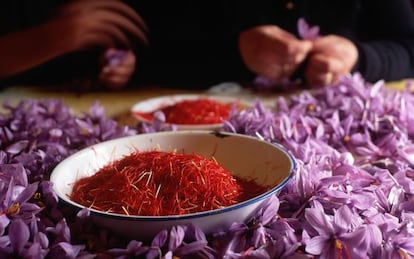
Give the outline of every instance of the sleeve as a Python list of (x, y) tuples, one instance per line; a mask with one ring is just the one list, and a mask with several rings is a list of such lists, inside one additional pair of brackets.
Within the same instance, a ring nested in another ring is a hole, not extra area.
[[(71, 53), (63, 55), (45, 63), (36, 66), (15, 75), (0, 80), (0, 88), (10, 85), (31, 84), (29, 85), (42, 84), (56, 84), (64, 82), (76, 75), (84, 76), (88, 73), (96, 67), (95, 61), (97, 53), (82, 53)], [(23, 0), (15, 0), (11, 1), (3, 1), (0, 11), (0, 37), (8, 37), (7, 34), (24, 30), (37, 25), (46, 21), (53, 13), (54, 8), (58, 7), (65, 0), (43, 0), (39, 1)], [(70, 69), (61, 69), (67, 67), (69, 65)]]
[(355, 70), (360, 71), (365, 78), (370, 81), (376, 81), (382, 79), (389, 81), (414, 77), (414, 15), (413, 8), (409, 0), (379, 0), (375, 1), (365, 1), (361, 15), (362, 19), (359, 25), (359, 40), (355, 42), (359, 52), (359, 60)]

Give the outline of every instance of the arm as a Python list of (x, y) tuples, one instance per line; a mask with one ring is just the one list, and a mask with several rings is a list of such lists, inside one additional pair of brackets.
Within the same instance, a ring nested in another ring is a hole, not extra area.
[(5, 78), (22, 72), (39, 65), (61, 55), (75, 51), (98, 47), (105, 48), (113, 47), (128, 48), (130, 47), (134, 39), (146, 43), (146, 27), (140, 16), (127, 6), (120, 1), (104, 0), (74, 0), (63, 6), (57, 11), (57, 15), (46, 22), (37, 26), (24, 30), (8, 34), (0, 37), (0, 78)]
[[(358, 1), (349, 1), (340, 9), (331, 6), (322, 11), (317, 8), (309, 12), (314, 19), (315, 23), (322, 26), (323, 33), (320, 38), (314, 41), (314, 46), (309, 56), (309, 61), (305, 71), (306, 81), (313, 86), (322, 86), (337, 80), (341, 76), (353, 71), (360, 71), (366, 80), (373, 81), (384, 79), (388, 81), (412, 77), (414, 73), (414, 18), (410, 2), (406, 0), (398, 0), (394, 1), (384, 0), (378, 1), (360, 0)], [(338, 18), (338, 22), (328, 19), (329, 15), (340, 16), (341, 14), (347, 17)], [(325, 0), (321, 0), (319, 6), (328, 6), (320, 4)], [(349, 11), (343, 13), (341, 9)]]
[(60, 55), (74, 50), (75, 46), (71, 46), (65, 43), (65, 38), (60, 35), (62, 34), (50, 33), (52, 31), (59, 31), (59, 25), (53, 22), (52, 22), (22, 31), (10, 34), (0, 37), (0, 78), (5, 78), (27, 70), (54, 58)]
[[(310, 61), (318, 64), (319, 71), (306, 71), (304, 75), (311, 84), (324, 84), (328, 74), (333, 73), (335, 78), (350, 71), (359, 71), (368, 81), (374, 81), (382, 79), (389, 80), (396, 80), (405, 78), (414, 77), (414, 15), (410, 0), (356, 0), (352, 1), (310, 0), (304, 2), (303, 12), (298, 16), (308, 18), (312, 25), (317, 25), (321, 27), (322, 36), (330, 37), (316, 43), (310, 53)], [(250, 9), (246, 7), (240, 8), (240, 15), (236, 19), (241, 29), (262, 24), (283, 24), (293, 33), (294, 22), (285, 22), (281, 19), (286, 16), (282, 6), (278, 9), (274, 8), (267, 8), (262, 2), (260, 11), (252, 2)], [(343, 51), (325, 48), (328, 40), (336, 41), (342, 37), (341, 44), (346, 44), (349, 51)], [(343, 53), (349, 53), (345, 55), (349, 60), (343, 65)], [(326, 55), (335, 57), (327, 59)], [(336, 39), (330, 35), (337, 35)], [(307, 66), (311, 70), (315, 67)], [(339, 7), (335, 5), (341, 3)], [(316, 53), (322, 55), (312, 55)]]

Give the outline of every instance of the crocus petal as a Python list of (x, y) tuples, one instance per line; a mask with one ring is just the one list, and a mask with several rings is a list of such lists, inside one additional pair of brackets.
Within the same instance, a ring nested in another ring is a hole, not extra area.
[(321, 235), (326, 236), (330, 236), (333, 231), (333, 227), (331, 222), (328, 218), (328, 216), (318, 209), (308, 208), (305, 212), (305, 217), (309, 224)]
[(36, 191), (38, 187), (38, 183), (36, 181), (35, 183), (29, 184), (20, 194), (17, 198), (16, 201), (22, 204), (29, 200), (33, 196)]
[(37, 243), (44, 249), (48, 248), (49, 244), (49, 240), (46, 234), (42, 232), (37, 232), (39, 233), (36, 233), (33, 239), (33, 242), (36, 243)]
[(343, 229), (347, 231), (348, 232), (353, 230), (353, 229), (361, 224), (361, 222), (357, 214), (352, 211), (349, 207), (345, 205), (346, 206), (341, 206), (336, 212), (334, 216), (334, 220), (335, 226)]
[(361, 250), (368, 251), (377, 251), (380, 247), (383, 241), (383, 236), (381, 231), (376, 224), (369, 224), (362, 227), (365, 228), (364, 235), (361, 239), (362, 243), (364, 246), (361, 247)]
[[(163, 230), (156, 235), (152, 241), (151, 246), (154, 247), (163, 247), (165, 244), (168, 238), (168, 232), (167, 230)], [(149, 254), (152, 254), (154, 257), (154, 259), (156, 255), (157, 257), (159, 253), (158, 250), (155, 250), (153, 249), (149, 251)]]
[(19, 254), (21, 254), (24, 248), (30, 237), (29, 227), (21, 220), (20, 219), (16, 219), (11, 222), (9, 228), (9, 234), (10, 242), (13, 248), (13, 250)]
[(304, 18), (300, 18), (299, 20), (298, 18), (298, 24), (297, 24), (299, 35), (304, 39), (309, 39), (309, 40), (318, 38), (319, 34), (319, 27), (317, 26), (312, 26), (314, 27), (309, 26), (305, 19)]
[(40, 244), (36, 243), (32, 243), (26, 251), (25, 250), (23, 254), (24, 258), (38, 259), (44, 258), (46, 254), (41, 248)]
[(0, 236), (0, 256), (3, 255), (4, 255), (3, 257), (5, 258), (13, 252), (11, 247), (10, 246), (10, 240), (9, 236), (5, 235), (6, 236)]
[(57, 258), (59, 257), (64, 258), (71, 258), (75, 259), (79, 253), (84, 247), (85, 246), (79, 245), (73, 245), (67, 242), (60, 242), (57, 244), (52, 248), (53, 252), (50, 253)]
[(266, 202), (263, 206), (261, 210), (259, 210), (258, 214), (261, 214), (257, 216), (260, 217), (260, 220), (263, 225), (265, 225), (272, 221), (277, 215), (277, 213), (279, 209), (279, 201), (277, 197), (278, 196), (272, 195)]
[(325, 248), (329, 245), (329, 238), (325, 236), (316, 236), (312, 238), (306, 243), (305, 251), (309, 253), (315, 255), (320, 255)]
[(206, 248), (208, 244), (207, 241), (203, 241), (199, 240), (201, 241), (195, 241), (184, 245), (184, 246), (177, 248), (175, 252), (173, 253), (176, 254), (178, 256), (189, 255), (202, 251)]
[(5, 151), (11, 154), (17, 154), (21, 152), (28, 146), (29, 142), (28, 140), (20, 140), (22, 141), (18, 141), (7, 147)]
[(146, 252), (149, 249), (145, 246), (143, 246), (142, 242), (140, 242), (135, 240), (131, 240), (128, 244), (126, 248), (126, 249), (130, 255), (137, 256), (142, 254)]
[(4, 181), (9, 182), (11, 179), (9, 177), (12, 177), (16, 185), (25, 186), (29, 185), (28, 184), (27, 174), (25, 169), (23, 165), (19, 163), (15, 163), (11, 164), (0, 164), (0, 171), (2, 172), (6, 172), (8, 173), (6, 177), (7, 177), (5, 180), (3, 177), (5, 176), (0, 176), (0, 179), (4, 179), (4, 180)]
[(10, 219), (8, 218), (6, 214), (0, 214), (0, 235), (1, 237), (4, 233), (6, 228), (9, 224), (10, 223)]
[(184, 239), (185, 234), (184, 230), (182, 226), (175, 226), (171, 229), (170, 233), (170, 237), (168, 247), (169, 251), (173, 251), (181, 245)]

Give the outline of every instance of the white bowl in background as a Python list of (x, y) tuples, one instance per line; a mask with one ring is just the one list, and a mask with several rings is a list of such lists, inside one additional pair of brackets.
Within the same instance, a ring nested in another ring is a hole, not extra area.
[[(248, 102), (243, 101), (239, 98), (228, 96), (213, 95), (201, 94), (180, 94), (176, 95), (172, 95), (160, 96), (147, 99), (134, 104), (131, 110), (132, 115), (137, 119), (142, 122), (148, 123), (152, 123), (152, 120), (151, 120), (143, 114), (155, 112), (167, 106), (173, 105), (179, 102), (186, 100), (196, 100), (201, 98), (205, 98), (222, 103), (227, 104), (239, 104), (243, 107), (249, 106)], [(174, 124), (178, 130), (218, 130), (222, 128), (223, 123), (216, 123), (212, 124)], [(171, 124), (166, 122), (163, 124), (167, 126)]]

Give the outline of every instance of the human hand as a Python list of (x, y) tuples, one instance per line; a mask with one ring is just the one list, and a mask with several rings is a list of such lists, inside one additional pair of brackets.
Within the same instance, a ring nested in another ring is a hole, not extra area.
[(241, 33), (239, 39), (239, 49), (243, 60), (246, 66), (253, 72), (261, 76), (264, 76), (270, 79), (277, 80), (288, 78), (295, 72), (298, 67), (305, 59), (312, 48), (312, 43), (307, 40), (301, 40), (295, 37), (294, 35), (287, 32), (274, 25), (266, 25), (252, 28)]
[(104, 53), (103, 58), (102, 67), (99, 76), (99, 80), (102, 84), (111, 89), (119, 89), (123, 87), (130, 79), (135, 70), (136, 61), (136, 57), (134, 53), (130, 50), (121, 50), (110, 48)]
[(313, 41), (313, 47), (309, 57), (309, 61), (307, 66), (305, 69), (305, 77), (307, 82), (310, 86), (317, 87), (325, 86), (337, 82), (340, 77), (350, 73), (358, 60), (358, 51), (355, 45), (349, 40), (343, 37), (332, 35), (323, 36)]
[(53, 33), (62, 37), (64, 33), (63, 47), (67, 51), (80, 50), (95, 47), (101, 47), (105, 48), (114, 47), (127, 48), (131, 47), (133, 40), (137, 40), (142, 43), (147, 44), (147, 39), (146, 34), (147, 28), (145, 23), (138, 13), (122, 2), (117, 0), (72, 0), (58, 9), (53, 21), (55, 25)]

